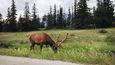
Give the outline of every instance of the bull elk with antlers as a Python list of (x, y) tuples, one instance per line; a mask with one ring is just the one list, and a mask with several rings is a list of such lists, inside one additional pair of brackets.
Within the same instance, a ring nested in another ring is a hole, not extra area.
[(29, 38), (30, 43), (31, 42), (30, 50), (34, 49), (35, 44), (36, 45), (40, 45), (40, 49), (42, 52), (43, 45), (47, 45), (45, 46), (49, 45), (55, 53), (56, 53), (58, 49), (61, 45), (61, 43), (64, 43), (67, 38), (68, 33), (67, 33), (65, 38), (63, 40), (59, 41), (60, 33), (58, 36), (56, 41), (53, 40), (48, 34), (44, 33), (36, 33), (32, 34)]

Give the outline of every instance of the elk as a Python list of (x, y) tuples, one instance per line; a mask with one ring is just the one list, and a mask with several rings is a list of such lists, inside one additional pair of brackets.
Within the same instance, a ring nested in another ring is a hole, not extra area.
[(69, 33), (67, 33), (65, 38), (62, 40), (61, 41), (59, 40), (60, 34), (58, 36), (55, 42), (47, 33), (33, 33), (35, 34), (31, 34), (29, 38), (30, 44), (31, 42), (30, 50), (34, 49), (35, 44), (36, 45), (40, 45), (40, 51), (42, 51), (43, 45), (49, 46), (47, 45), (49, 45), (56, 54), (59, 47), (60, 47), (62, 43), (64, 43), (67, 38), (68, 34)]

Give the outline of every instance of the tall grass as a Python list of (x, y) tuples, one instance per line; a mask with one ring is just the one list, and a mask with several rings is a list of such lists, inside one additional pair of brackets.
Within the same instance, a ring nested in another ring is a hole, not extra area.
[[(42, 59), (59, 60), (72, 62), (79, 63), (87, 64), (91, 64), (95, 65), (93, 64), (106, 65), (113, 65), (115, 64), (114, 60), (115, 62), (115, 56), (110, 56), (109, 53), (110, 51), (115, 49), (115, 46), (113, 45), (108, 45), (108, 43), (109, 42), (105, 41), (108, 36), (111, 32), (113, 32), (114, 29), (107, 29), (107, 34), (103, 34), (98, 32), (100, 30), (54, 30), (56, 31), (52, 30), (40, 31), (28, 32), (12, 33), (4, 33), (4, 34), (0, 36), (0, 42), (7, 42), (13, 45), (6, 48), (0, 48), (0, 54), (3, 55), (17, 56), (35, 58)], [(60, 39), (61, 38), (62, 40), (65, 36), (65, 32), (68, 32), (69, 34), (69, 38), (66, 42), (62, 44), (62, 48), (59, 49), (57, 54), (54, 53), (50, 47), (48, 48), (47, 49), (44, 45), (44, 47), (41, 53), (40, 50), (39, 46), (35, 46), (35, 50), (30, 51), (29, 49), (30, 45), (29, 41), (28, 43), (28, 38), (31, 33), (35, 33), (33, 32), (46, 32), (55, 40), (58, 34), (60, 33), (61, 35)]]
[(107, 44), (115, 45), (115, 31), (112, 32), (107, 35), (106, 41), (109, 43)]

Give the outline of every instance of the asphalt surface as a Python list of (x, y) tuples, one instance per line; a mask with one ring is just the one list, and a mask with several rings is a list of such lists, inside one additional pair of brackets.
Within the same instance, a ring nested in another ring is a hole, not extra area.
[(44, 60), (34, 59), (21, 57), (17, 57), (5, 56), (0, 56), (0, 65), (84, 65), (82, 64), (78, 64), (67, 62), (58, 61), (48, 60)]

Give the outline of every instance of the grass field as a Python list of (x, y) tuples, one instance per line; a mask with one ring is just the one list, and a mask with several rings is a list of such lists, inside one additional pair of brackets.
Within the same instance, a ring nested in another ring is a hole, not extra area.
[[(93, 64), (102, 65), (114, 65), (115, 63), (115, 54), (110, 51), (115, 51), (115, 28), (111, 28), (109, 29), (104, 29), (86, 30), (49, 30), (41, 31), (23, 32), (14, 32), (16, 33), (8, 32), (0, 33), (0, 55), (18, 56), (25, 57), (35, 58), (42, 59), (59, 60), (63, 61), (67, 61), (77, 63), (90, 64), (95, 65)], [(69, 34), (69, 38), (66, 42), (62, 44), (62, 48), (60, 48), (58, 53), (56, 55), (49, 46), (49, 48), (44, 47), (41, 53), (40, 54), (40, 50), (39, 46), (35, 46), (35, 50), (31, 51), (29, 50), (30, 44), (28, 39), (30, 35), (31, 34), (35, 32), (45, 32), (47, 33), (55, 40), (58, 34), (60, 33), (61, 35), (60, 39), (61, 38), (62, 40), (65, 36), (65, 33), (68, 32)]]

